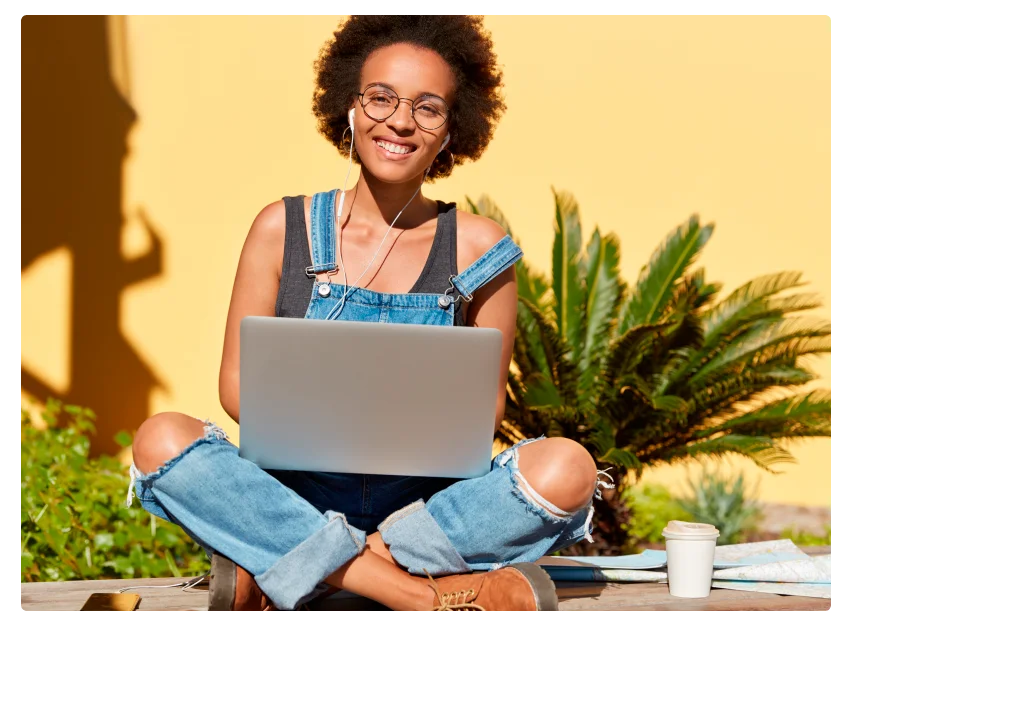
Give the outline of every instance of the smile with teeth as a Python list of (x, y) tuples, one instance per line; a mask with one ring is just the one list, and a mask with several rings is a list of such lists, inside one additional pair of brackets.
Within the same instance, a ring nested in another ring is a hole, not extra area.
[(394, 154), (407, 154), (414, 151), (414, 147), (406, 145), (401, 145), (383, 140), (374, 140), (376, 145), (384, 150)]

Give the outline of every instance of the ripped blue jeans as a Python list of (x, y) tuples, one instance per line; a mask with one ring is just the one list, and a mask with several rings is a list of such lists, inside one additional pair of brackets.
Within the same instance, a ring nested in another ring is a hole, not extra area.
[(365, 550), (366, 534), (376, 526), (395, 560), (412, 574), (442, 575), (494, 569), (516, 562), (532, 561), (590, 536), (592, 504), (572, 513), (561, 510), (536, 493), (519, 471), (519, 447), (545, 437), (526, 439), (493, 457), (489, 474), (466, 480), (266, 470), (241, 457), (222, 429), (207, 421), (204, 435), (152, 474), (143, 474), (132, 464), (128, 502), (134, 489), (143, 507), (152, 514), (179, 525), (207, 551), (225, 555), (252, 574), (260, 587), (278, 609), (293, 609), (314, 593), (320, 582)]

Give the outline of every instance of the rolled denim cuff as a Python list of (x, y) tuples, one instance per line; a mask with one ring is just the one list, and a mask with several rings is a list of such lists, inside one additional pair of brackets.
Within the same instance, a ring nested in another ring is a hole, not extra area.
[(327, 577), (361, 553), (366, 545), (366, 536), (364, 532), (350, 526), (342, 513), (330, 511), (324, 513), (329, 522), (283, 556), (262, 574), (254, 576), (258, 586), (277, 608), (284, 610), (292, 610)]
[(472, 571), (426, 508), (424, 501), (419, 500), (391, 514), (379, 526), (379, 531), (393, 558), (412, 574), (423, 575), (425, 570), (432, 575), (441, 575), (465, 573)]

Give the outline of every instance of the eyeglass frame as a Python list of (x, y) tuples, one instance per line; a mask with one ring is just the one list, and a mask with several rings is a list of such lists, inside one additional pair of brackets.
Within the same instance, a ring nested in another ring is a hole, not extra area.
[(392, 113), (381, 119), (370, 116), (366, 109), (363, 97), (367, 91), (366, 89), (358, 94), (359, 101), (364, 114), (370, 119), (376, 122), (383, 122), (391, 118), (397, 111), (401, 102), (405, 101), (411, 104), (411, 116), (415, 123), (422, 129), (432, 132), (439, 129), (447, 124), (450, 113), (450, 106), (440, 96), (432, 95), (432, 97), (437, 98), (445, 107), (445, 118), (442, 123), (437, 126), (432, 128), (424, 127), (417, 119), (415, 113), (415, 103), (413, 99), (399, 97), (397, 93), (386, 86), (379, 84), (369, 84), (372, 86), (378, 86), (384, 89), (382, 92), (390, 91), (396, 98), (396, 103)]

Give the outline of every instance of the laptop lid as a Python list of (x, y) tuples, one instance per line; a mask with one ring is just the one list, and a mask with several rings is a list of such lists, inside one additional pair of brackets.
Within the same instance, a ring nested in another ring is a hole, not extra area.
[(276, 469), (463, 478), (481, 476), (490, 470), (496, 398), (499, 390), (502, 334), (498, 329), (427, 325), (315, 320), (248, 316), (241, 322), (240, 379), (240, 456), (263, 468)]

